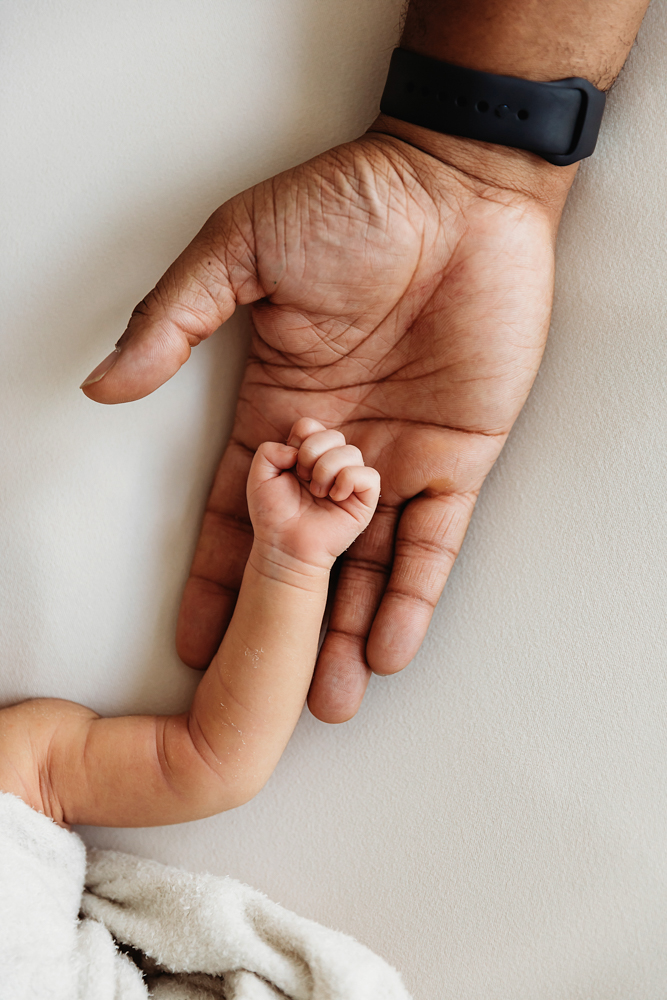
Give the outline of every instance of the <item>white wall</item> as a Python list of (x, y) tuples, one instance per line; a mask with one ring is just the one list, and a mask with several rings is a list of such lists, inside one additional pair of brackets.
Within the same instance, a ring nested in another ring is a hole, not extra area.
[[(664, 1000), (667, 980), (667, 667), (665, 618), (667, 539), (665, 524), (667, 261), (664, 107), (667, 96), (667, 9), (656, 3), (610, 102), (597, 155), (581, 169), (562, 226), (554, 326), (536, 389), (483, 493), (470, 533), (421, 654), (401, 677), (373, 682), (360, 716), (344, 727), (328, 728), (305, 715), (270, 785), (255, 801), (235, 812), (183, 827), (133, 831), (85, 830), (86, 839), (190, 868), (232, 874), (301, 913), (353, 934), (400, 967), (417, 1000)], [(0, 656), (4, 702), (32, 695), (68, 696), (107, 714), (184, 707), (197, 678), (178, 662), (173, 646), (175, 616), (208, 487), (228, 430), (247, 337), (242, 314), (199, 350), (181, 373), (150, 399), (110, 409), (88, 402), (75, 386), (112, 346), (132, 309), (217, 204), (247, 185), (358, 133), (373, 118), (397, 27), (401, 0), (123, 0), (111, 3), (37, 0), (29, 5), (4, 5), (0, 27), (3, 104), (0, 190), (3, 239), (0, 360)]]

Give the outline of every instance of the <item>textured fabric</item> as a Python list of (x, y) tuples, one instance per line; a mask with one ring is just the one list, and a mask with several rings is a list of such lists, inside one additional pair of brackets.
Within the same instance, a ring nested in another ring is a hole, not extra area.
[(0, 990), (3, 1000), (145, 1000), (148, 996), (141, 972), (124, 955), (119, 954), (110, 933), (99, 921), (78, 919), (86, 870), (86, 851), (80, 837), (61, 828), (14, 796), (0, 792)]
[(266, 1000), (279, 996), (304, 1000), (410, 1000), (396, 971), (351, 938), (294, 915), (254, 890), (229, 878), (192, 874), (117, 852), (91, 851), (86, 872), (85, 846), (76, 834), (64, 830), (14, 797), (0, 792), (0, 977), (3, 1000), (140, 1000), (144, 998)]
[[(555, 312), (545, 359), (530, 399), (484, 489), (459, 559), (419, 655), (402, 676), (372, 679), (360, 716), (341, 727), (325, 727), (305, 714), (274, 776), (259, 797), (238, 810), (180, 828), (84, 831), (86, 843), (141, 855), (194, 871), (230, 874), (298, 913), (355, 936), (399, 969), (416, 1000), (664, 1000), (667, 993), (667, 671), (665, 498), (667, 494), (667, 132), (667, 3), (653, 3), (631, 56), (609, 98), (596, 154), (580, 168), (559, 233)], [(230, 423), (248, 335), (244, 313), (201, 347), (175, 379), (145, 400), (125, 406), (96, 407), (75, 386), (110, 350), (131, 311), (218, 204), (258, 180), (359, 133), (375, 115), (404, 0), (118, 0), (113, 4), (37, 0), (0, 6), (2, 100), (0, 330), (0, 683), (5, 702), (34, 694), (72, 698), (105, 713), (182, 710), (197, 679), (175, 656), (174, 625), (203, 506)]]

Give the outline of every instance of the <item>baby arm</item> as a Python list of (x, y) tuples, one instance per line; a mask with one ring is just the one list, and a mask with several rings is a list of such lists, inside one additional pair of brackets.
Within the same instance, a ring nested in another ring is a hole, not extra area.
[(160, 825), (197, 819), (240, 805), (259, 791), (275, 768), (303, 708), (315, 661), (332, 563), (370, 522), (379, 494), (378, 472), (365, 466), (359, 450), (345, 444), (343, 435), (305, 417), (294, 425), (287, 444), (262, 444), (253, 461), (246, 491), (255, 536), (233, 618), (216, 656), (199, 684), (190, 711), (177, 716), (129, 716), (105, 719), (80, 705), (54, 699), (37, 699), (0, 711), (0, 790), (13, 792), (61, 823), (124, 826)]

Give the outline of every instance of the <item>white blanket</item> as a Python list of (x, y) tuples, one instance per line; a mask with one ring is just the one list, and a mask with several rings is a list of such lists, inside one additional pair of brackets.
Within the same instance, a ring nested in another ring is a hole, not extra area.
[(158, 1000), (277, 1000), (410, 1000), (397, 972), (354, 939), (291, 913), (250, 888), (230, 878), (189, 873), (123, 853), (93, 850), (88, 855), (79, 835), (64, 830), (14, 796), (0, 793), (0, 975), (2, 1000), (143, 1000), (150, 996)]

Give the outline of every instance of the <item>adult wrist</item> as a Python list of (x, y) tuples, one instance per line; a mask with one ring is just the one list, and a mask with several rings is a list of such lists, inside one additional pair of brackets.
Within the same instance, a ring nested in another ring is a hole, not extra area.
[[(631, 47), (649, 0), (592, 0), (584, 5), (572, 0), (552, 0), (547, 4), (536, 4), (531, 0), (410, 0), (400, 47), (421, 56), (474, 71), (542, 83), (581, 77), (600, 90), (607, 90), (618, 74)], [(442, 134), (417, 125), (382, 116), (370, 128), (420, 149), (473, 178), (503, 189), (518, 191), (562, 209), (577, 166), (553, 166), (532, 153), (479, 141)]]
[(556, 212), (561, 212), (579, 164), (563, 167), (552, 165), (533, 153), (518, 149), (441, 133), (385, 115), (381, 113), (369, 128), (367, 135), (383, 135), (428, 154), (442, 164), (455, 170), (475, 183), (530, 197)]

